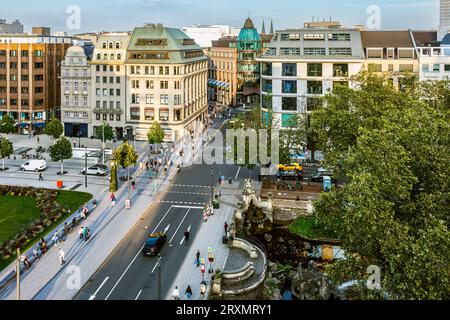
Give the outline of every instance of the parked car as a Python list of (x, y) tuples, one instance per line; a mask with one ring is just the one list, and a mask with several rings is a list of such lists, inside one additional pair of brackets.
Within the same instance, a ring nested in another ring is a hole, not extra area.
[(37, 172), (40, 171), (44, 171), (47, 167), (47, 165), (46, 160), (42, 159), (32, 159), (34, 160), (29, 160), (29, 161), (23, 164), (22, 163), (21, 170), (24, 171), (33, 171)]
[[(90, 166), (87, 170), (87, 175), (105, 176), (108, 172), (108, 169), (106, 165), (97, 164), (99, 165)], [(82, 173), (84, 175), (86, 170), (83, 170)]]
[(158, 234), (153, 234), (149, 235), (144, 246), (143, 251), (144, 256), (157, 256), (165, 243), (167, 239), (167, 238), (166, 234), (162, 233), (156, 233)]
[(314, 182), (323, 182), (323, 178), (326, 176), (328, 176), (332, 178), (332, 183), (336, 182), (336, 181), (333, 177), (333, 172), (329, 170), (322, 168), (317, 169), (312, 175), (311, 180)]

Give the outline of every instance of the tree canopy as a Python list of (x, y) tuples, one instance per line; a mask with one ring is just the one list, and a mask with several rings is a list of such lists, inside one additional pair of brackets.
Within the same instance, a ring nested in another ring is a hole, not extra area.
[(386, 78), (363, 73), (351, 79), (357, 88), (340, 87), (324, 98), (323, 106), (313, 113), (314, 129), (317, 133), (319, 148), (324, 151), (327, 166), (334, 169), (336, 175), (345, 178), (346, 184), (341, 188), (335, 188), (332, 192), (323, 194), (315, 204), (315, 211), (320, 225), (341, 239), (347, 258), (329, 266), (327, 271), (337, 283), (357, 279), (367, 279), (366, 269), (372, 264), (381, 267), (381, 291), (388, 294), (391, 299), (450, 299), (450, 259), (447, 253), (450, 246), (450, 234), (448, 230), (450, 219), (448, 214), (450, 182), (449, 157), (450, 153), (449, 124), (450, 87), (448, 82), (419, 82), (410, 79), (412, 85), (399, 92)]
[(164, 134), (164, 130), (161, 127), (158, 121), (155, 121), (152, 126), (148, 132), (147, 137), (148, 135), (148, 142), (151, 144), (159, 144), (163, 142), (165, 133)]
[(3, 133), (12, 133), (14, 130), (14, 120), (8, 115), (6, 114), (5, 113), (0, 121), (0, 132)]
[[(104, 133), (104, 137), (105, 141), (109, 141), (113, 139), (113, 130), (111, 126), (107, 123), (103, 123), (102, 125), (96, 128), (96, 138), (99, 139), (103, 139), (103, 133)], [(103, 128), (104, 128), (104, 132), (103, 132)]]
[(14, 150), (13, 145), (13, 143), (6, 138), (0, 137), (0, 159), (2, 159), (2, 170), (5, 170), (4, 163), (4, 159), (12, 154)]
[(63, 167), (63, 162), (64, 160), (72, 158), (72, 146), (69, 140), (64, 137), (59, 138), (54, 145), (50, 147), (50, 156), (52, 160), (52, 161), (56, 162), (60, 161), (61, 163), (61, 174), (65, 173), (64, 172)]
[(118, 164), (123, 168), (127, 168), (136, 165), (138, 159), (138, 155), (134, 148), (127, 142), (125, 142), (117, 148), (114, 153), (114, 158), (117, 163)]

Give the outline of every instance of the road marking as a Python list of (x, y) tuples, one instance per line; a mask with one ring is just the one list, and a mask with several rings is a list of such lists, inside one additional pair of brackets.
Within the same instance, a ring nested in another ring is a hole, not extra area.
[[(130, 263), (119, 279), (109, 293), (105, 299), (106, 300), (108, 300), (109, 296), (110, 296), (117, 286), (129, 269), (134, 262), (137, 258), (141, 252), (145, 245), (146, 244), (144, 244)], [(165, 218), (171, 210), (173, 207), (171, 206), (167, 211), (165, 215), (162, 218), (159, 223), (156, 227), (152, 234), (156, 232), (156, 231), (159, 227)]]
[(138, 299), (142, 292), (142, 291), (141, 289), (135, 299), (135, 300), (139, 300)]
[(203, 210), (204, 208), (204, 207), (188, 206), (175, 205), (175, 206), (172, 207), (175, 208), (190, 209), (197, 210)]
[[(183, 237), (181, 242), (180, 243), (181, 246), (185, 240), (185, 237)], [(191, 224), (187, 229), (188, 232), (190, 232), (191, 228)]]
[(239, 167), (236, 174), (235, 179), (236, 180), (237, 180), (241, 169), (241, 167)]
[(183, 223), (187, 217), (187, 216), (191, 210), (192, 209), (188, 209), (188, 210), (185, 215), (181, 222), (180, 223), (173, 236), (169, 242), (169, 244), (171, 244), (177, 233)]
[[(169, 201), (157, 201), (155, 202), (164, 204), (181, 205), (187, 205), (204, 206), (205, 204), (206, 203), (201, 203), (187, 202)], [(178, 207), (179, 209), (179, 206), (172, 206), (174, 207)]]
[(152, 273), (153, 274), (161, 260), (161, 258), (160, 256), (157, 262), (152, 270), (151, 274)]
[(97, 290), (89, 299), (90, 300), (94, 300), (97, 294), (109, 278), (110, 277), (106, 277), (100, 286)]

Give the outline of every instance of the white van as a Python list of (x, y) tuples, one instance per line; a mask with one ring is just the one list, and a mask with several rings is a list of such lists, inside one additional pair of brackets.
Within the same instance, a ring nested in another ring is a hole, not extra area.
[(47, 167), (47, 165), (46, 160), (40, 159), (33, 159), (35, 160), (30, 160), (24, 164), (22, 164), (21, 169), (23, 171), (34, 171), (36, 172), (45, 170)]

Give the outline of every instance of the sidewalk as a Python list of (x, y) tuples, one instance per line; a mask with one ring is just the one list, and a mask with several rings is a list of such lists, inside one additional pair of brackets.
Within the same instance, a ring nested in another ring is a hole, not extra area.
[(223, 271), (228, 256), (229, 250), (228, 245), (222, 243), (222, 239), (224, 234), (224, 224), (226, 221), (230, 227), (236, 206), (234, 205), (241, 200), (241, 192), (242, 182), (236, 181), (231, 185), (222, 187), (222, 196), (220, 200), (221, 204), (220, 208), (215, 211), (214, 215), (209, 217), (208, 221), (203, 223), (193, 241), (185, 259), (179, 270), (177, 276), (172, 283), (169, 292), (164, 299), (169, 300), (174, 300), (171, 296), (173, 289), (177, 286), (180, 292), (180, 300), (186, 300), (185, 291), (189, 284), (193, 290), (192, 300), (201, 300), (200, 287), (202, 280), (202, 275), (199, 267), (194, 264), (196, 256), (197, 250), (200, 250), (201, 258), (204, 258), (206, 271), (205, 276), (205, 280), (207, 283), (207, 288), (206, 297), (208, 297), (211, 286), (211, 274), (208, 273), (209, 266), (208, 257), (208, 248), (212, 247), (212, 252), (214, 256), (214, 261), (212, 267), (215, 271), (218, 267)]
[[(149, 205), (158, 195), (154, 189), (154, 183), (150, 183), (145, 171), (140, 172), (135, 169), (135, 180), (138, 185), (146, 185), (144, 189), (140, 188), (132, 193), (132, 206), (130, 210), (125, 209), (125, 201), (128, 195), (128, 186), (125, 182), (117, 193), (116, 191), (117, 205), (111, 208), (109, 196), (99, 200), (97, 208), (89, 215), (85, 223), (79, 226), (89, 226), (92, 233), (91, 239), (86, 242), (79, 239), (77, 230), (71, 233), (60, 246), (65, 251), (66, 264), (61, 267), (59, 263), (57, 247), (53, 247), (34, 264), (30, 270), (21, 276), (21, 299), (26, 300), (34, 299), (59, 300), (70, 300), (76, 295), (78, 291), (95, 272), (131, 229), (147, 211)], [(172, 166), (167, 176), (158, 178), (159, 191), (169, 187), (171, 178), (176, 174)], [(0, 292), (0, 299), (15, 299), (15, 282)], [(140, 161), (145, 161), (147, 154), (139, 149)], [(173, 159), (177, 158), (177, 151), (172, 155)], [(12, 271), (10, 267), (4, 270)]]

